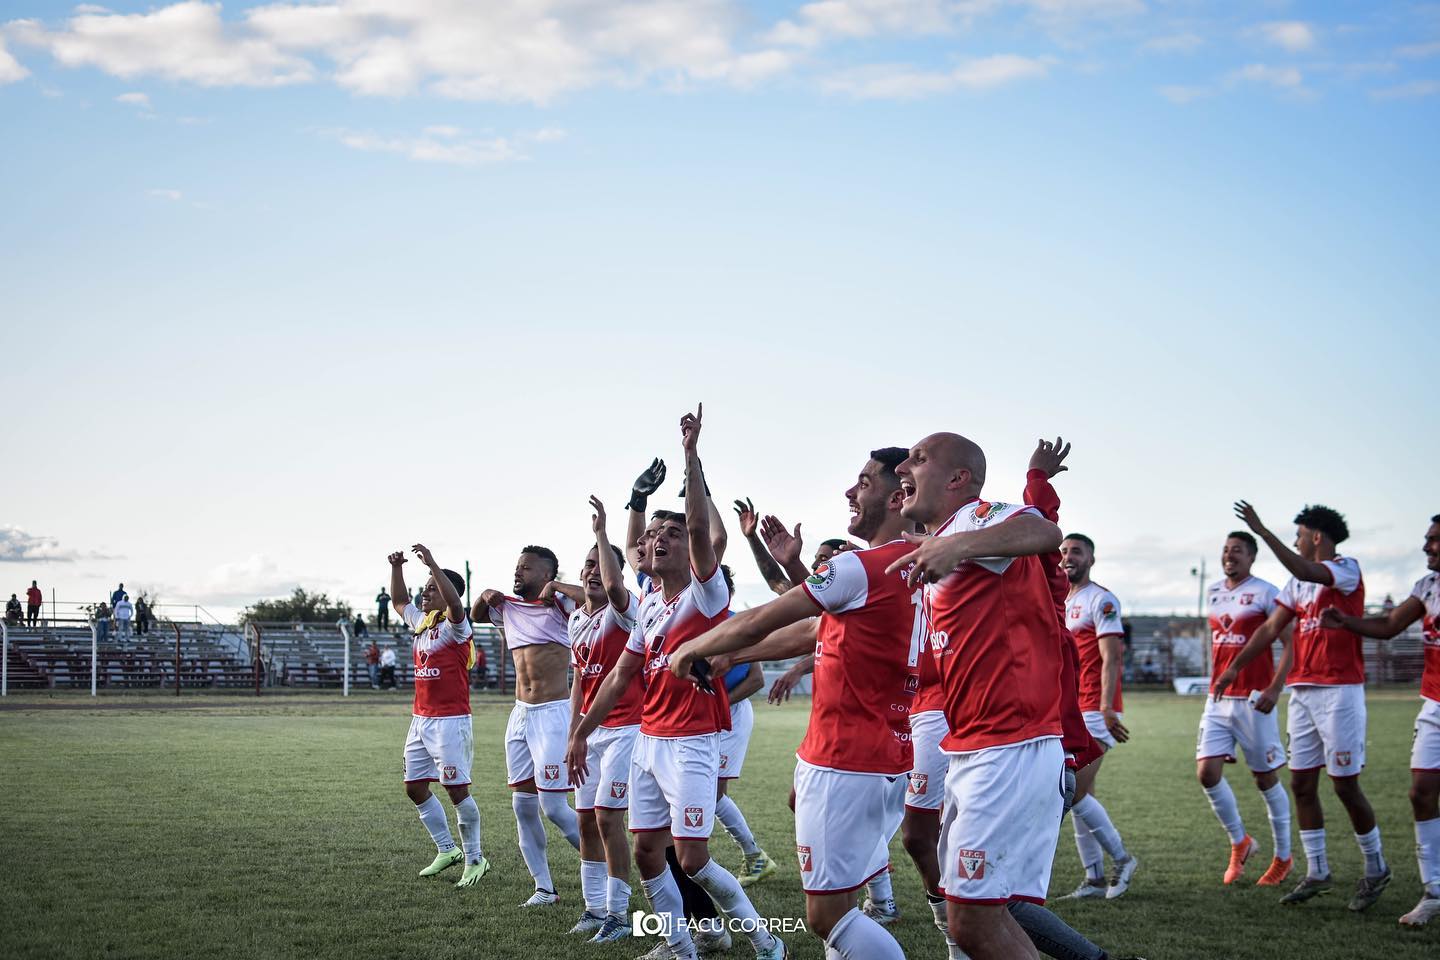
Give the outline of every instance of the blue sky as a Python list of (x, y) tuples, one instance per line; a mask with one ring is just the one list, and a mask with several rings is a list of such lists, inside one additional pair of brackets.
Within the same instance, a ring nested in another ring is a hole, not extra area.
[[(0, 256), (11, 456), (0, 480), (0, 567), (18, 591), (34, 577), (66, 599), (93, 600), (116, 578), (224, 612), (300, 583), (367, 604), (384, 578), (384, 553), (421, 538), (453, 567), (468, 558), (483, 583), (503, 586), (520, 544), (550, 543), (573, 571), (584, 553), (592, 491), (611, 504), (616, 537), (630, 479), (656, 453), (679, 465), (677, 418), (698, 399), (706, 402), (705, 461), (718, 497), (748, 495), (819, 540), (844, 529), (844, 491), (868, 450), (951, 428), (975, 437), (991, 456), (990, 496), (1015, 497), (1034, 438), (1063, 432), (1077, 447), (1061, 485), (1065, 526), (1085, 529), (1101, 546), (1095, 575), (1137, 611), (1193, 607), (1192, 564), (1219, 551), (1235, 497), (1249, 498), (1278, 530), (1303, 502), (1327, 502), (1348, 514), (1371, 595), (1403, 591), (1418, 575), (1440, 453), (1429, 432), (1440, 285), (1434, 234), (1440, 107), (1440, 4), (1199, 3), (1128, 0), (838, 0), (809, 4), (559, 2), (467, 4), (446, 0), (252, 4), (110, 4), (104, 9), (18, 0), (0, 18)], [(733, 560), (746, 601), (764, 596), (738, 536)]]

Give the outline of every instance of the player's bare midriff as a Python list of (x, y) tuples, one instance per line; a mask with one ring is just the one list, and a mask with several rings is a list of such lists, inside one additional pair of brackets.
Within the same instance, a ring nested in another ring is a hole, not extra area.
[(514, 648), (511, 652), (515, 667), (517, 700), (530, 704), (536, 704), (565, 699), (569, 696), (568, 682), (570, 649), (560, 644), (547, 643)]

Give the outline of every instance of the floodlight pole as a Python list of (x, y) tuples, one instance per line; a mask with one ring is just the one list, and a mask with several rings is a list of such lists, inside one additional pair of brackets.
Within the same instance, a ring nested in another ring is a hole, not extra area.
[(0, 673), (0, 696), (8, 696), (8, 625), (0, 620), (0, 652)]
[(172, 626), (175, 632), (175, 693), (178, 698), (181, 693), (181, 631), (178, 623), (172, 621)]
[(90, 627), (92, 641), (91, 674), (91, 693), (92, 697), (97, 696), (98, 664), (98, 625), (92, 620)]
[(350, 692), (351, 652), (351, 638), (348, 625), (342, 623), (337, 626), (344, 642), (342, 688), (342, 696), (348, 697)]

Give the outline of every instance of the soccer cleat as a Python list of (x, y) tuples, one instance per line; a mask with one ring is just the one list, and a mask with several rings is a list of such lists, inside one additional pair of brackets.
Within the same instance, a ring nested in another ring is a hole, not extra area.
[(755, 955), (757, 960), (786, 960), (789, 956), (785, 943), (778, 937), (772, 937), (773, 946), (766, 950), (757, 950)]
[(456, 882), (455, 886), (463, 888), (478, 886), (481, 879), (490, 870), (490, 864), (486, 858), (482, 857), (479, 861), (473, 864), (466, 864), (461, 879)]
[(596, 944), (616, 942), (631, 936), (633, 932), (631, 926), (622, 919), (612, 915), (607, 915), (601, 927), (587, 942)]
[(775, 873), (777, 869), (773, 860), (761, 849), (756, 855), (745, 855), (744, 867), (739, 878), (739, 882), (742, 887), (748, 887)]
[(570, 934), (591, 934), (601, 929), (607, 918), (593, 914), (586, 910), (578, 921), (568, 932)]
[(901, 913), (896, 902), (893, 898), (880, 903), (876, 902), (868, 896), (860, 908), (862, 913), (882, 926), (888, 925), (900, 919)]
[(1385, 872), (1379, 875), (1362, 877), (1357, 883), (1356, 892), (1347, 905), (1349, 910), (1353, 912), (1362, 912), (1374, 904), (1391, 881), (1392, 873), (1387, 864)]
[(1424, 926), (1430, 921), (1440, 917), (1440, 897), (1432, 896), (1427, 893), (1411, 911), (1400, 917), (1398, 922), (1403, 926), (1412, 927), (1419, 927)]
[(1123, 895), (1128, 889), (1132, 878), (1138, 866), (1138, 859), (1132, 854), (1123, 863), (1117, 864), (1105, 893), (1106, 899), (1114, 899)]
[(1297, 904), (1321, 895), (1328, 894), (1333, 888), (1333, 880), (1331, 875), (1321, 878), (1305, 877), (1288, 893), (1283, 896), (1279, 902), (1286, 905)]
[(1256, 841), (1247, 834), (1240, 843), (1232, 844), (1230, 860), (1223, 879), (1225, 885), (1233, 884), (1243, 874), (1245, 864), (1258, 848)]
[(713, 929), (701, 929), (694, 931), (692, 938), (698, 955), (708, 955), (728, 951), (733, 945), (733, 940), (731, 934), (725, 927), (722, 919), (717, 918), (715, 922), (717, 926)]
[(1106, 897), (1108, 888), (1106, 881), (1102, 878), (1087, 878), (1071, 893), (1060, 899), (1070, 900)]
[(645, 954), (636, 960), (674, 960), (676, 954), (666, 941), (661, 939), (658, 944)]
[(429, 877), (437, 875), (452, 866), (464, 863), (464, 854), (462, 848), (456, 847), (448, 851), (439, 852), (431, 864), (419, 872), (419, 877)]
[(528, 900), (518, 906), (523, 907), (530, 907), (549, 906), (557, 904), (559, 900), (557, 892), (548, 890), (544, 890), (537, 888)]
[(1281, 859), (1277, 857), (1272, 859), (1270, 865), (1262, 876), (1256, 882), (1256, 886), (1277, 886), (1288, 877), (1293, 867), (1293, 858)]

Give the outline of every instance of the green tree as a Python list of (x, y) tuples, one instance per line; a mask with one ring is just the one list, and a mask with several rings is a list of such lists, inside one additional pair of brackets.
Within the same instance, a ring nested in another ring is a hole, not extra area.
[(332, 602), (325, 593), (309, 593), (303, 587), (297, 587), (288, 598), (262, 599), (247, 607), (240, 616), (240, 623), (257, 622), (306, 622), (333, 623), (342, 618), (353, 619), (353, 610), (349, 604), (339, 601)]

